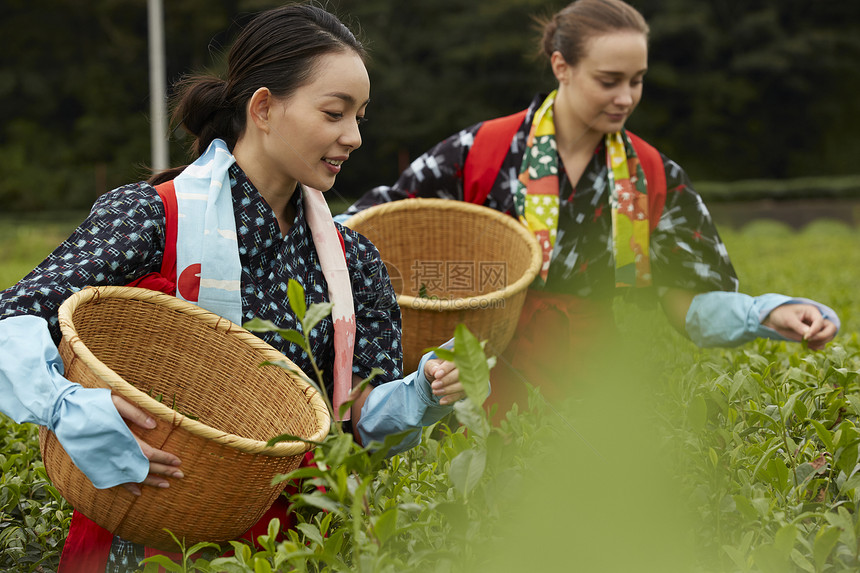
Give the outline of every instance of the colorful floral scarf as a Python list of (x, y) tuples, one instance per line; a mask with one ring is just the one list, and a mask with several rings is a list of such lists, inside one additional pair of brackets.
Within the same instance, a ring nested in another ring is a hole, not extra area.
[[(634, 149), (624, 130), (605, 135), (605, 143), (613, 234), (616, 287), (642, 287), (651, 285), (649, 249), (649, 232), (647, 182)], [(560, 202), (559, 196), (558, 157), (553, 110), (553, 105), (557, 92), (552, 91), (535, 113), (527, 139), (515, 199), (515, 210), (520, 220), (537, 238), (542, 250), (543, 260), (539, 276), (542, 285), (546, 281), (557, 234)]]

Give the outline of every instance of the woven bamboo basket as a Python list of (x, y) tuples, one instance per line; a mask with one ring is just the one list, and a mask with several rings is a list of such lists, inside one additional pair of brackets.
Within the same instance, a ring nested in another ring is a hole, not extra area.
[(261, 366), (264, 361), (288, 361), (281, 353), (241, 327), (199, 307), (164, 294), (133, 287), (95, 287), (82, 290), (65, 301), (58, 312), (63, 337), (59, 346), (67, 378), (88, 387), (104, 387), (150, 413), (157, 423), (155, 430), (132, 429), (137, 435), (153, 447), (173, 453), (182, 460), (183, 479), (170, 479), (170, 488), (142, 487), (138, 498), (120, 486), (98, 491), (72, 462), (52, 432), (41, 428), (40, 445), (48, 477), (73, 507), (103, 527), (122, 538), (159, 549), (178, 550), (165, 528), (190, 545), (199, 541), (223, 541), (239, 537), (263, 515), (284, 487), (271, 484), (273, 477), (296, 469), (310, 445), (302, 441), (283, 442), (267, 448), (267, 440), (285, 433), (321, 442), (330, 430), (330, 416), (320, 393), (298, 376), (276, 366)]
[(377, 247), (390, 275), (402, 313), (404, 367), (408, 373), (416, 368), (426, 348), (440, 345), (451, 338), (458, 323), (464, 323), (480, 340), (487, 340), (487, 350), (496, 356), (503, 351), (513, 336), (528, 288), (541, 268), (541, 253), (536, 238), (514, 218), (490, 208), (452, 200), (415, 198), (376, 205), (353, 216), (344, 224), (366, 237)]

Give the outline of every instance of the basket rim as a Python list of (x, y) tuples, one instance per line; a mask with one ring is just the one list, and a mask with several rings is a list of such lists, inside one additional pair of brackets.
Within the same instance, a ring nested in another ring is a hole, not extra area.
[[(121, 286), (88, 286), (68, 297), (62, 304), (58, 312), (60, 327), (63, 337), (75, 355), (84, 361), (96, 376), (106, 383), (111, 392), (129, 400), (159, 419), (177, 427), (181, 427), (194, 435), (235, 449), (248, 454), (260, 454), (276, 457), (292, 456), (305, 453), (313, 446), (303, 441), (284, 441), (268, 447), (267, 442), (244, 437), (219, 430), (183, 415), (138, 389), (98, 359), (80, 338), (72, 320), (73, 314), (78, 307), (94, 299), (105, 298), (134, 300), (152, 303), (193, 317), (216, 330), (237, 338), (244, 344), (259, 352), (267, 362), (285, 361), (297, 371), (302, 372), (288, 357), (255, 335), (229, 320), (187, 301), (156, 291), (137, 287)], [(318, 428), (314, 434), (306, 439), (310, 442), (322, 442), (329, 432), (331, 421), (328, 409), (318, 391), (303, 378), (290, 374), (291, 378), (308, 397)]]
[(398, 304), (402, 307), (419, 310), (430, 310), (442, 312), (479, 309), (488, 304), (508, 299), (528, 288), (540, 271), (543, 257), (537, 238), (513, 217), (488, 207), (451, 199), (431, 198), (409, 198), (380, 204), (370, 207), (355, 214), (345, 221), (344, 226), (351, 228), (357, 224), (392, 211), (437, 209), (481, 214), (494, 219), (519, 235), (529, 246), (532, 261), (519, 279), (501, 289), (484, 294), (469, 297), (442, 299), (431, 299), (401, 294), (397, 295)]

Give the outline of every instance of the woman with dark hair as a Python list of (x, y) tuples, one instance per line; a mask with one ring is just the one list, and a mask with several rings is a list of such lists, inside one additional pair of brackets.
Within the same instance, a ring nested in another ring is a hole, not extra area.
[(672, 326), (701, 346), (730, 346), (760, 337), (805, 341), (814, 349), (821, 348), (836, 335), (840, 321), (832, 309), (812, 301), (773, 294), (751, 297), (737, 292), (738, 281), (725, 248), (707, 210), (681, 167), (623, 127), (640, 100), (648, 64), (648, 25), (639, 12), (621, 0), (577, 0), (544, 21), (540, 46), (558, 83), (553, 93), (537, 95), (527, 111), (469, 126), (415, 159), (393, 186), (377, 187), (358, 200), (338, 221), (374, 204), (413, 197), (435, 197), (478, 203), (515, 216), (537, 237), (543, 252), (543, 267), (528, 295), (515, 336), (493, 372), (493, 401), (503, 413), (511, 402), (525, 399), (523, 380), (539, 386), (546, 395), (565, 395), (574, 384), (570, 381), (611, 343), (614, 326), (613, 297), (658, 298)]
[[(195, 137), (193, 164), (155, 175), (151, 181), (126, 185), (100, 196), (87, 219), (43, 263), (0, 297), (0, 409), (18, 422), (40, 423), (53, 431), (74, 462), (99, 489), (121, 485), (137, 496), (142, 486), (164, 487), (183, 476), (177, 455), (150, 447), (131, 432), (128, 425), (152, 428), (156, 423), (138, 408), (105, 390), (83, 388), (65, 379), (56, 347), (60, 334), (56, 310), (69, 295), (89, 285), (135, 285), (168, 292), (240, 324), (257, 316), (283, 328), (301, 328), (288, 303), (287, 282), (294, 278), (304, 289), (307, 304), (333, 302), (333, 313), (309, 332), (313, 357), (324, 368), (326, 389), (338, 411), (356, 384), (377, 368), (383, 371), (356, 399), (344, 422), (362, 444), (381, 440), (388, 434), (413, 429), (401, 450), (418, 443), (421, 427), (439, 420), (463, 394), (455, 367), (428, 354), (416, 372), (403, 377), (399, 309), (384, 265), (375, 247), (363, 236), (334, 224), (320, 190), (330, 189), (352, 152), (362, 144), (359, 128), (369, 101), (369, 82), (362, 45), (337, 18), (312, 5), (289, 5), (259, 14), (243, 30), (229, 53), (227, 78), (195, 77), (183, 82), (173, 118)], [(135, 570), (140, 559), (154, 551), (118, 539), (76, 511), (61, 561), (61, 572)], [(308, 354), (272, 331), (259, 335), (307, 372), (313, 372)], [(287, 521), (283, 502), (261, 519), (262, 534), (274, 514)]]

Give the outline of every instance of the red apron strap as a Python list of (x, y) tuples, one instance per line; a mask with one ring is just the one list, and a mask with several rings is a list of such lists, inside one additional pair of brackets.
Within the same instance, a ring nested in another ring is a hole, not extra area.
[(175, 190), (174, 181), (170, 180), (155, 187), (164, 204), (166, 219), (165, 245), (162, 262), (161, 273), (164, 277), (176, 284), (176, 246), (178, 227), (178, 210)]
[(473, 144), (465, 160), (463, 176), (464, 201), (480, 205), (484, 203), (489, 194), (510, 149), (511, 142), (524, 120), (528, 110), (524, 110), (515, 114), (486, 121), (481, 126), (476, 133)]
[(171, 295), (176, 295), (176, 248), (178, 217), (178, 211), (174, 184), (172, 180), (155, 186), (164, 206), (166, 219), (165, 236), (162, 264), (160, 272), (153, 272), (137, 279), (127, 285), (159, 291)]
[(629, 131), (627, 133), (636, 152), (646, 178), (648, 189), (647, 193), (649, 206), (649, 219), (650, 231), (653, 232), (658, 223), (665, 204), (667, 189), (664, 164), (659, 151), (653, 146)]

